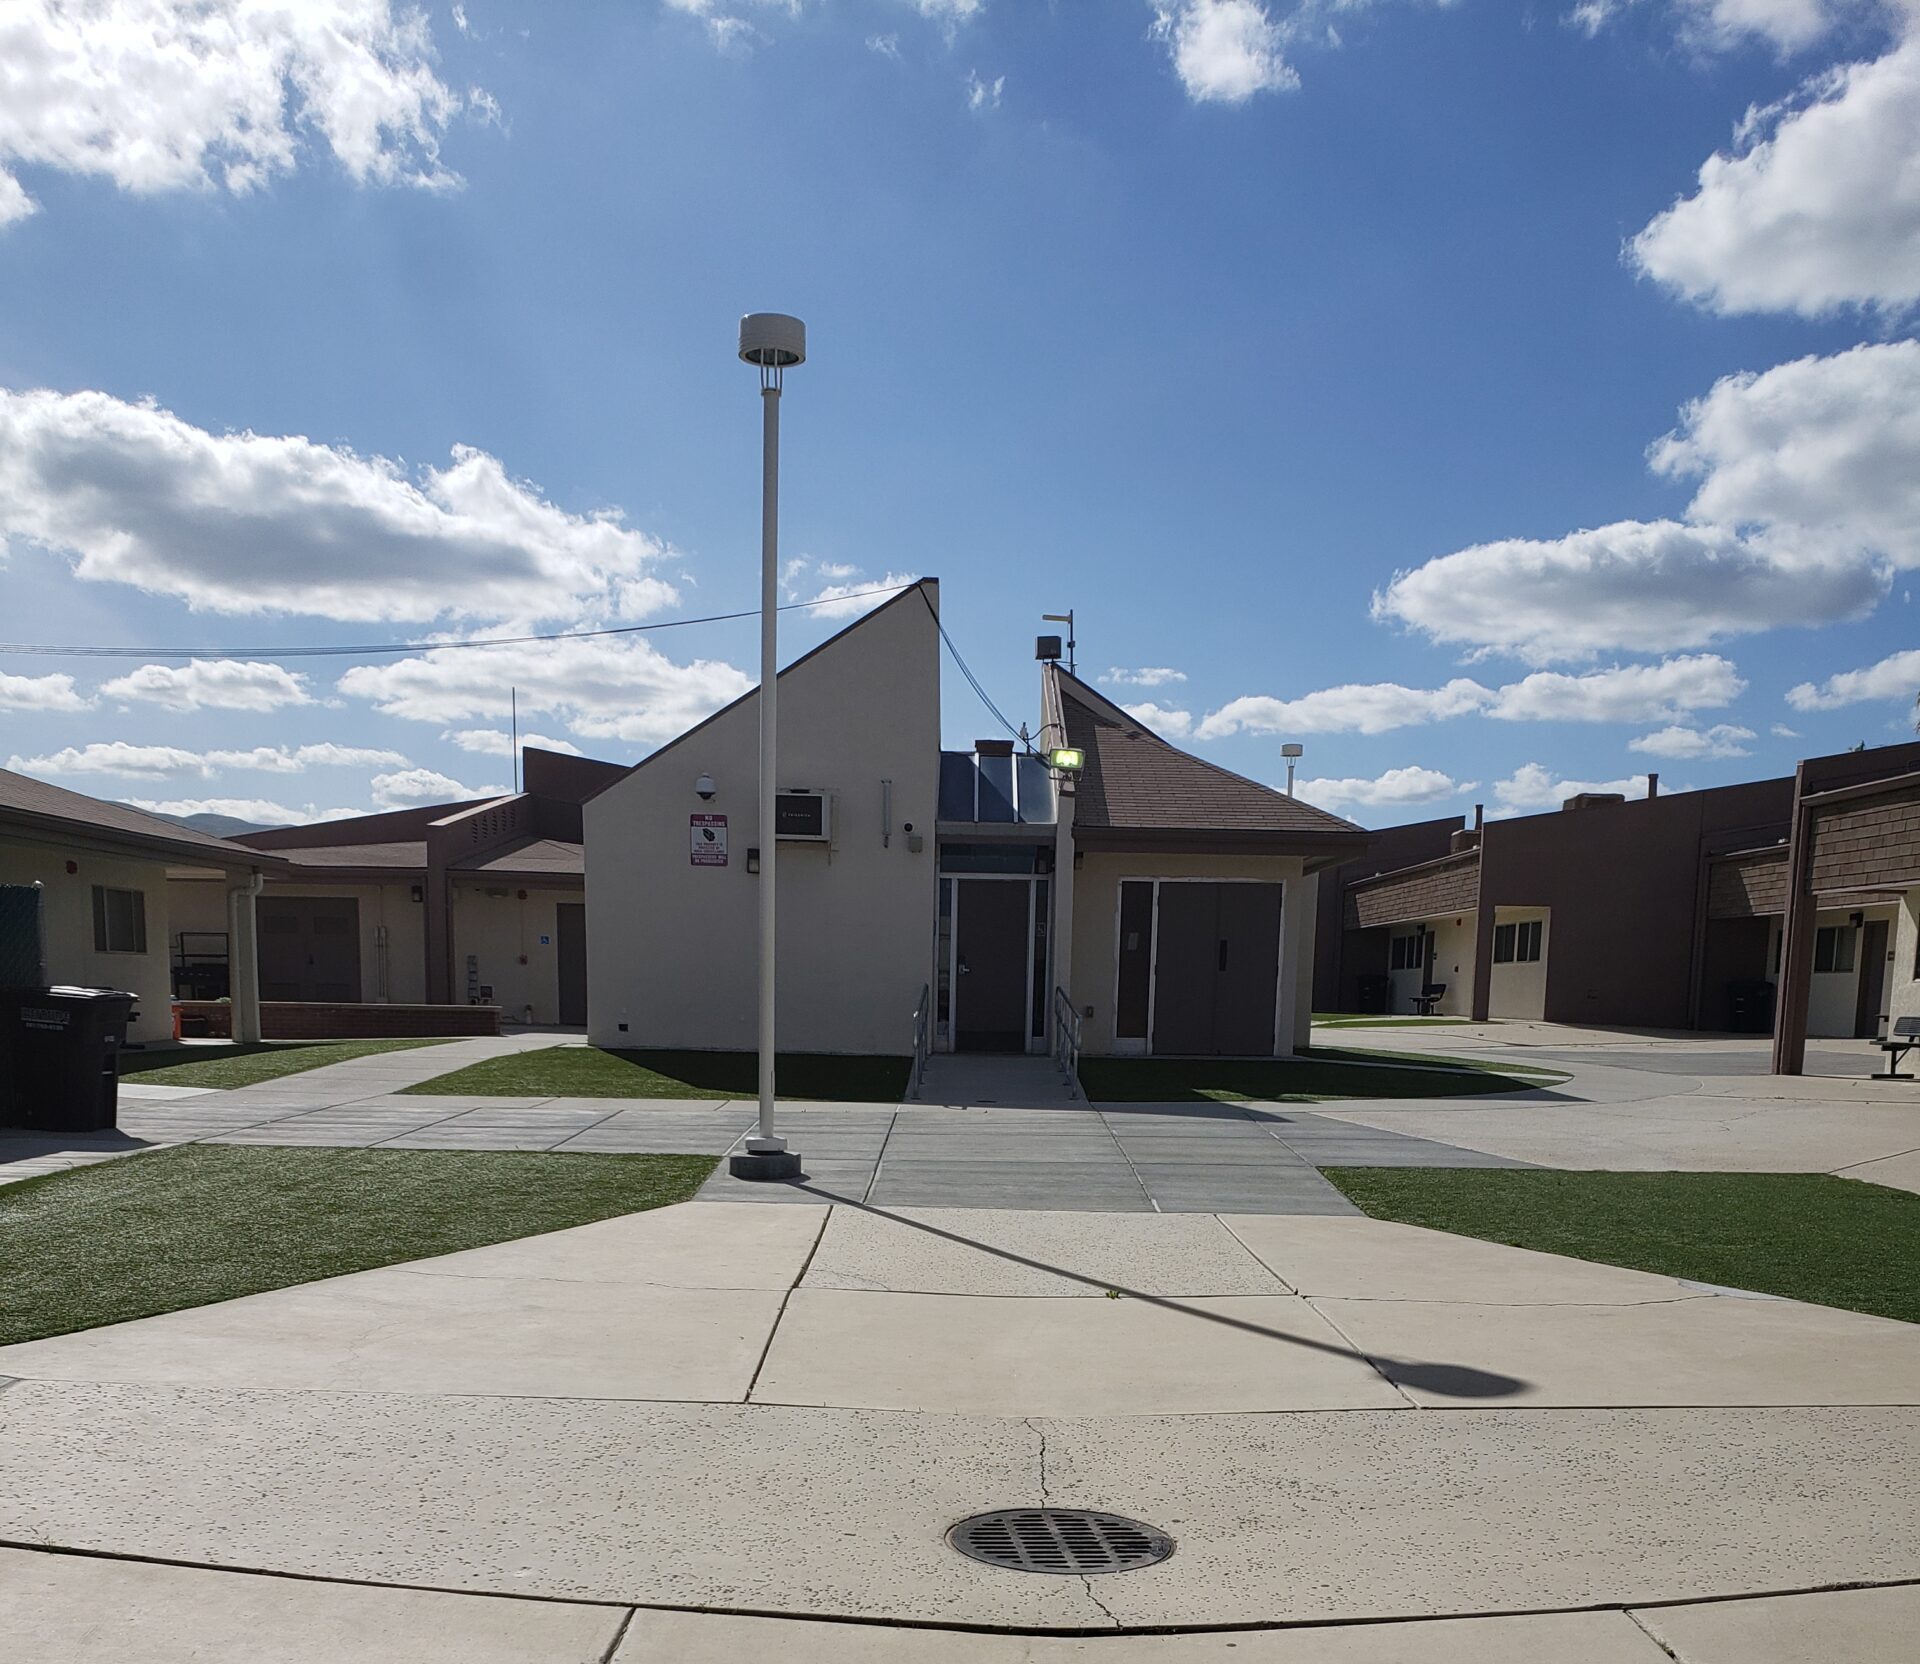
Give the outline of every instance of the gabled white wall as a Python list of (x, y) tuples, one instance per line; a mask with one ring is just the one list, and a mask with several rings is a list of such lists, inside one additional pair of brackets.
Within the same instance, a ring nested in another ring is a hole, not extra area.
[[(915, 1004), (930, 975), (936, 902), (935, 827), (939, 757), (939, 641), (934, 618), (921, 593), (908, 591), (780, 676), (779, 784), (834, 793), (832, 844), (779, 843), (779, 1047), (791, 1051), (896, 1054), (910, 1052)], [(757, 806), (758, 695), (754, 694), (646, 762), (585, 805), (585, 836), (590, 1038), (599, 1046), (753, 1050), (756, 1044), (757, 877), (747, 871), (747, 848), (762, 845)], [(689, 817), (700, 812), (728, 816), (729, 865), (696, 868), (689, 859)], [(892, 781), (892, 835), (882, 844), (882, 779)], [(718, 787), (711, 803), (696, 797), (694, 783), (704, 771)], [(916, 854), (903, 827), (910, 821), (923, 841)]]

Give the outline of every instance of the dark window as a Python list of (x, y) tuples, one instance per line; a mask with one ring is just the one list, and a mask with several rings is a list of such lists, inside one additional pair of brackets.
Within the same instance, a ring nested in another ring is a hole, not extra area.
[(978, 759), (978, 822), (1012, 823), (1015, 819), (1013, 796), (1014, 760), (1011, 755), (981, 755)]
[(1123, 881), (1120, 887), (1118, 982), (1114, 1032), (1117, 1038), (1144, 1039), (1148, 1034), (1153, 923), (1153, 885), (1151, 881)]
[(1855, 961), (1855, 931), (1851, 925), (1822, 927), (1817, 930), (1813, 970), (1824, 973), (1852, 973)]
[(1541, 957), (1543, 938), (1543, 921), (1538, 919), (1495, 925), (1493, 959), (1495, 963), (1537, 962)]
[(1423, 933), (1418, 933), (1408, 936), (1399, 936), (1392, 940), (1390, 952), (1390, 970), (1420, 969), (1424, 964)]
[(1049, 881), (1039, 878), (1033, 886), (1034, 919), (1032, 949), (1033, 959), (1031, 981), (1032, 991), (1031, 1036), (1036, 1039), (1044, 1039), (1052, 989), (1047, 980), (1049, 916)]
[(94, 942), (97, 951), (142, 954), (147, 952), (144, 893), (140, 891), (96, 886), (92, 887)]

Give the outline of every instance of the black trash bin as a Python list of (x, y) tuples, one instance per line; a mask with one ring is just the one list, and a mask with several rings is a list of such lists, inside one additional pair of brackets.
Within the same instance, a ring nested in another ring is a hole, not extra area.
[(4, 1050), (11, 1082), (13, 1124), (41, 1130), (84, 1133), (117, 1126), (117, 1055), (126, 1033), (135, 998), (129, 991), (57, 986), (0, 993), (0, 1050)]
[(1729, 1028), (1732, 1032), (1744, 1034), (1762, 1034), (1772, 1032), (1774, 1017), (1775, 984), (1762, 979), (1734, 979), (1727, 984)]

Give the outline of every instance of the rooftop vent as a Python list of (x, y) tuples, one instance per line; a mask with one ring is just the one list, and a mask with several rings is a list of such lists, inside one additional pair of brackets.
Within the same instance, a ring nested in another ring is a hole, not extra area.
[(1571, 796), (1563, 801), (1562, 808), (1563, 812), (1569, 812), (1585, 810), (1609, 804), (1624, 803), (1626, 799), (1624, 794), (1608, 792), (1583, 792)]
[(974, 748), (976, 755), (984, 757), (1012, 757), (1015, 743), (1009, 739), (982, 739), (975, 742)]

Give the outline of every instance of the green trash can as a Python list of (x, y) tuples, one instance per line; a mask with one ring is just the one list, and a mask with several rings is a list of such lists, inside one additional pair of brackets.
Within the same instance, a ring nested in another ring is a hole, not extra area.
[(37, 1130), (74, 1133), (110, 1130), (117, 1126), (118, 1054), (130, 1021), (135, 995), (120, 990), (58, 986), (0, 993), (0, 1049), (6, 1053), (11, 1087), (13, 1124)]

